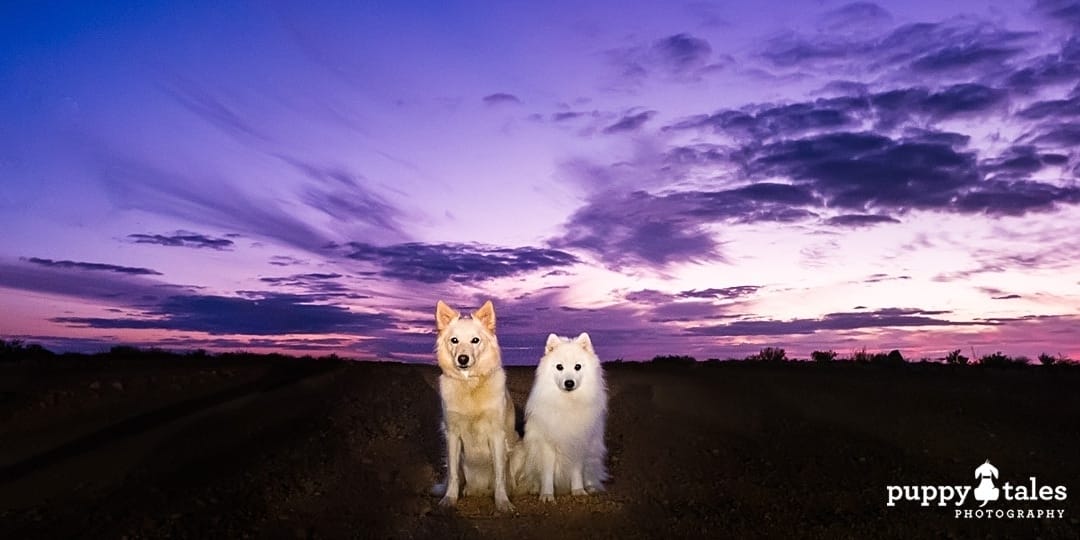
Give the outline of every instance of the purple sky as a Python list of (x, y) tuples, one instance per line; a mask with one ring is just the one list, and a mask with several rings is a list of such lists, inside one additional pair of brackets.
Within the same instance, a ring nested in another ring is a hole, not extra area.
[(900, 349), (909, 357), (941, 357), (949, 350), (1080, 356), (1080, 1), (755, 2), (131, 2), (4, 2), (0, 18), (0, 337), (25, 339), (57, 350), (100, 351), (118, 343), (179, 349), (278, 351), (371, 358), (431, 359), (435, 300), (466, 308), (495, 301), (505, 358), (515, 364), (535, 361), (548, 333), (590, 332), (601, 358), (641, 359), (664, 353), (737, 358), (774, 345), (803, 358), (816, 349)]

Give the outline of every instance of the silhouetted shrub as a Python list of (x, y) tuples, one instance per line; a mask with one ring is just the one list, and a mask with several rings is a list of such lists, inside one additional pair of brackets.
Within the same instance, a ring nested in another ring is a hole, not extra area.
[(1053, 365), (1057, 360), (1057, 358), (1053, 356), (1046, 353), (1043, 353), (1039, 355), (1038, 359), (1041, 364), (1046, 366)]
[(955, 350), (951, 351), (947, 354), (945, 359), (947, 364), (954, 365), (966, 365), (968, 362), (968, 358), (962, 355), (960, 348)]
[(770, 362), (781, 362), (787, 360), (786, 353), (783, 348), (771, 347), (762, 348), (757, 355), (753, 355), (747, 358), (748, 360)]
[(895, 349), (887, 353), (877, 353), (872, 356), (871, 362), (875, 364), (886, 365), (904, 365), (904, 359), (900, 351)]
[(860, 363), (869, 363), (872, 361), (873, 355), (867, 352), (865, 347), (860, 350), (853, 351), (851, 359), (853, 362)]
[(831, 362), (836, 360), (837, 354), (834, 350), (829, 350), (827, 351), (813, 351), (811, 354), (811, 359), (816, 362)]
[(696, 363), (696, 358), (685, 355), (657, 355), (651, 361), (652, 363), (664, 365), (688, 365)]
[(988, 367), (1019, 367), (1028, 365), (1025, 358), (1012, 358), (998, 351), (992, 354), (986, 355), (980, 358), (980, 365)]
[(137, 347), (124, 345), (120, 345), (114, 346), (109, 350), (109, 355), (115, 357), (132, 357), (140, 355), (141, 351)]
[(7, 341), (0, 339), (0, 361), (7, 362), (15, 362), (24, 360), (50, 358), (54, 356), (52, 352), (38, 344), (34, 344), (26, 345), (24, 341), (15, 339)]

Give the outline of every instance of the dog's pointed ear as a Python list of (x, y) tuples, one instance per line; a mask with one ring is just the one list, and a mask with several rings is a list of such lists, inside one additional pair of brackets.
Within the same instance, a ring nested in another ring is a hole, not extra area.
[(552, 333), (547, 337), (545, 348), (545, 354), (550, 353), (562, 340), (556, 334)]
[(590, 353), (595, 354), (593, 347), (590, 336), (586, 332), (582, 332), (574, 341), (579, 344), (582, 348)]
[(493, 332), (495, 331), (496, 323), (496, 318), (494, 308), (491, 300), (487, 300), (476, 312), (473, 313), (473, 317), (484, 325), (488, 331)]
[(459, 313), (441, 300), (438, 300), (436, 308), (436, 317), (437, 328), (440, 332), (447, 327), (452, 322), (460, 317)]

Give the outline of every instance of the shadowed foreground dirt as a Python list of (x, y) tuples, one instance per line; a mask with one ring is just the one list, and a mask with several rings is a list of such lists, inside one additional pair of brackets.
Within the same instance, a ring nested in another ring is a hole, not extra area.
[[(495, 515), (492, 500), (463, 498), (453, 511), (439, 509), (427, 489), (443, 475), (435, 367), (329, 361), (202, 358), (166, 362), (88, 359), (0, 364), (0, 538), (439, 538), (506, 537), (675, 538), (679, 537), (868, 538), (1014, 537), (1075, 538), (1080, 534), (1080, 370), (1038, 368), (1002, 370), (937, 366), (789, 365), (737, 363), (693, 366), (609, 365), (610, 413), (607, 436), (613, 480), (606, 493), (583, 499), (564, 497), (546, 506), (530, 496), (514, 497), (515, 515)], [(957, 520), (950, 508), (904, 503), (887, 509), (885, 485), (974, 485), (973, 470), (987, 458), (1001, 471), (1001, 481), (1068, 486), (1070, 498), (1064, 502), (1028, 503), (996, 501), (987, 508), (1064, 509), (1065, 519)], [(509, 368), (511, 391), (520, 410), (532, 381), (532, 368)]]

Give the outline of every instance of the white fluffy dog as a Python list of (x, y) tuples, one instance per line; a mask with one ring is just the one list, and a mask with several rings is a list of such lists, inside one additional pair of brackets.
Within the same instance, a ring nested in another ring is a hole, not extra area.
[(569, 493), (578, 496), (603, 490), (603, 483), (607, 478), (604, 438), (607, 407), (606, 387), (600, 362), (594, 351), (589, 335), (584, 332), (572, 340), (551, 334), (547, 340), (545, 354), (540, 361), (526, 407), (523, 447), (512, 455), (513, 486), (514, 492), (539, 493), (539, 501), (554, 502), (555, 493)]
[(440, 503), (443, 507), (456, 505), (462, 481), (465, 495), (494, 494), (496, 509), (505, 512), (514, 510), (507, 496), (507, 477), (508, 453), (519, 441), (515, 428), (514, 406), (506, 386), (506, 375), (502, 367), (500, 350), (495, 334), (495, 312), (490, 300), (470, 317), (462, 315), (440, 300), (436, 308), (437, 337), (436, 354), (442, 373), (438, 381), (443, 413), (443, 430), (446, 438), (448, 471), (445, 485), (436, 486), (433, 492), (443, 495)]

